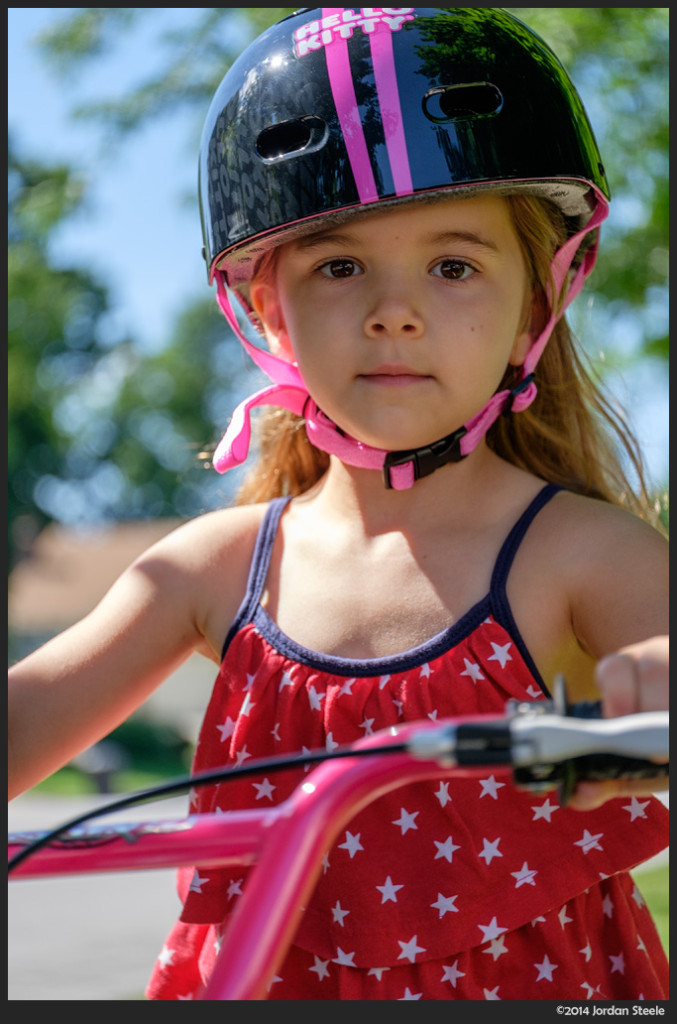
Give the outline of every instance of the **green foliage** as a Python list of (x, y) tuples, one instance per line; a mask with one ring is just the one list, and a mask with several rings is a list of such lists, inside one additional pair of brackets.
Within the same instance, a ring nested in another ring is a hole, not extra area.
[(8, 343), (8, 513), (10, 536), (10, 567), (37, 530), (50, 518), (49, 512), (36, 501), (35, 492), (41, 480), (70, 472), (86, 476), (92, 464), (81, 457), (78, 471), (66, 411), (74, 394), (92, 375), (105, 350), (99, 339), (99, 328), (109, 306), (106, 291), (85, 270), (51, 267), (48, 252), (49, 237), (62, 220), (76, 211), (82, 200), (82, 184), (63, 166), (47, 168), (36, 163), (19, 161), (9, 144)]
[[(140, 355), (130, 338), (111, 339), (105, 332), (110, 303), (106, 289), (84, 268), (55, 265), (50, 245), (60, 225), (83, 210), (87, 195), (84, 185), (66, 166), (47, 167), (17, 158), (9, 142), (9, 478), (10, 566), (44, 522), (68, 509), (70, 517), (109, 518), (192, 514), (228, 500), (234, 480), (205, 473), (202, 446), (213, 446), (244, 386), (245, 362), (209, 294), (183, 312), (163, 352), (152, 356)], [(586, 291), (595, 316), (579, 332), (587, 338), (592, 323), (593, 350), (604, 349), (608, 365), (632, 366), (640, 357), (663, 366), (667, 362), (668, 82), (668, 8), (510, 8), (554, 47), (583, 95), (602, 148), (612, 191), (614, 216), (603, 229), (600, 259)], [(111, 83), (110, 95), (74, 109), (122, 153), (122, 142), (156, 120), (185, 110), (194, 111), (194, 141), (217, 83), (248, 41), (293, 8), (199, 8), (181, 32), (170, 31), (157, 8), (70, 8), (38, 42), (41, 53), (57, 74), (71, 82), (97, 61), (141, 31), (154, 56), (125, 90)]]
[(666, 955), (669, 956), (669, 926), (670, 922), (669, 905), (669, 865), (665, 864), (657, 867), (633, 872), (638, 887), (650, 911), (660, 936)]

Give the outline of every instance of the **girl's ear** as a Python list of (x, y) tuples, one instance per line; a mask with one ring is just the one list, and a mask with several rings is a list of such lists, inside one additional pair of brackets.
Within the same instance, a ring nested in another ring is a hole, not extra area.
[(268, 345), (272, 353), (293, 363), (295, 357), (287, 333), (283, 314), (276, 289), (270, 282), (260, 281), (250, 285), (250, 299), (252, 308), (261, 322)]

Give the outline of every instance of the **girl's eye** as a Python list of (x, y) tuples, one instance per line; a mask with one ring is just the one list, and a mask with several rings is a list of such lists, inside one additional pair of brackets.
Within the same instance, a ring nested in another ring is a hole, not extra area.
[(445, 279), (455, 281), (464, 280), (471, 276), (475, 271), (474, 267), (464, 261), (452, 259), (444, 259), (439, 262), (432, 268), (431, 273), (435, 276), (439, 276)]
[(357, 263), (349, 259), (340, 258), (331, 260), (319, 267), (318, 270), (325, 276), (336, 279), (349, 278), (362, 273), (362, 270)]

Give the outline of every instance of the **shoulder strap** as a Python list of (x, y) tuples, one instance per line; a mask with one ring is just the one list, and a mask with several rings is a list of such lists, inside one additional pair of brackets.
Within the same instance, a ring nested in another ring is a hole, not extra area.
[(251, 619), (258, 604), (266, 581), (271, 556), (280, 518), (289, 501), (289, 497), (282, 497), (271, 500), (266, 510), (257, 535), (245, 594), (237, 614), (227, 634), (222, 653), (222, 660), (234, 635)]
[(492, 613), (495, 619), (505, 627), (520, 651), (535, 680), (545, 694), (549, 696), (547, 688), (524, 642), (513, 616), (507, 596), (506, 587), (509, 572), (518, 549), (530, 525), (538, 513), (562, 488), (553, 484), (546, 484), (535, 497), (511, 530), (503, 544), (496, 560), (491, 580), (490, 597)]
[(515, 556), (524, 537), (533, 520), (545, 504), (562, 488), (553, 484), (547, 484), (541, 490), (522, 514), (509, 533), (498, 554), (492, 575), (491, 586), (492, 593), (504, 591), (508, 575)]

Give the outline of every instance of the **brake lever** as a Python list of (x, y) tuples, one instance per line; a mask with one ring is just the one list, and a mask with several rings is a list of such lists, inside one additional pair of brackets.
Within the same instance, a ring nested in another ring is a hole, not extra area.
[(552, 700), (533, 702), (508, 701), (506, 718), (457, 724), (423, 732), (410, 740), (409, 749), (413, 756), (436, 759), (445, 766), (510, 765), (516, 786), (538, 792), (558, 788), (561, 806), (566, 805), (578, 780), (600, 781), (617, 778), (636, 779), (663, 778), (669, 775), (669, 763), (657, 763), (653, 758), (669, 757), (669, 715), (668, 711), (644, 713), (603, 720), (599, 702), (567, 703), (563, 677), (558, 677), (555, 682)]

